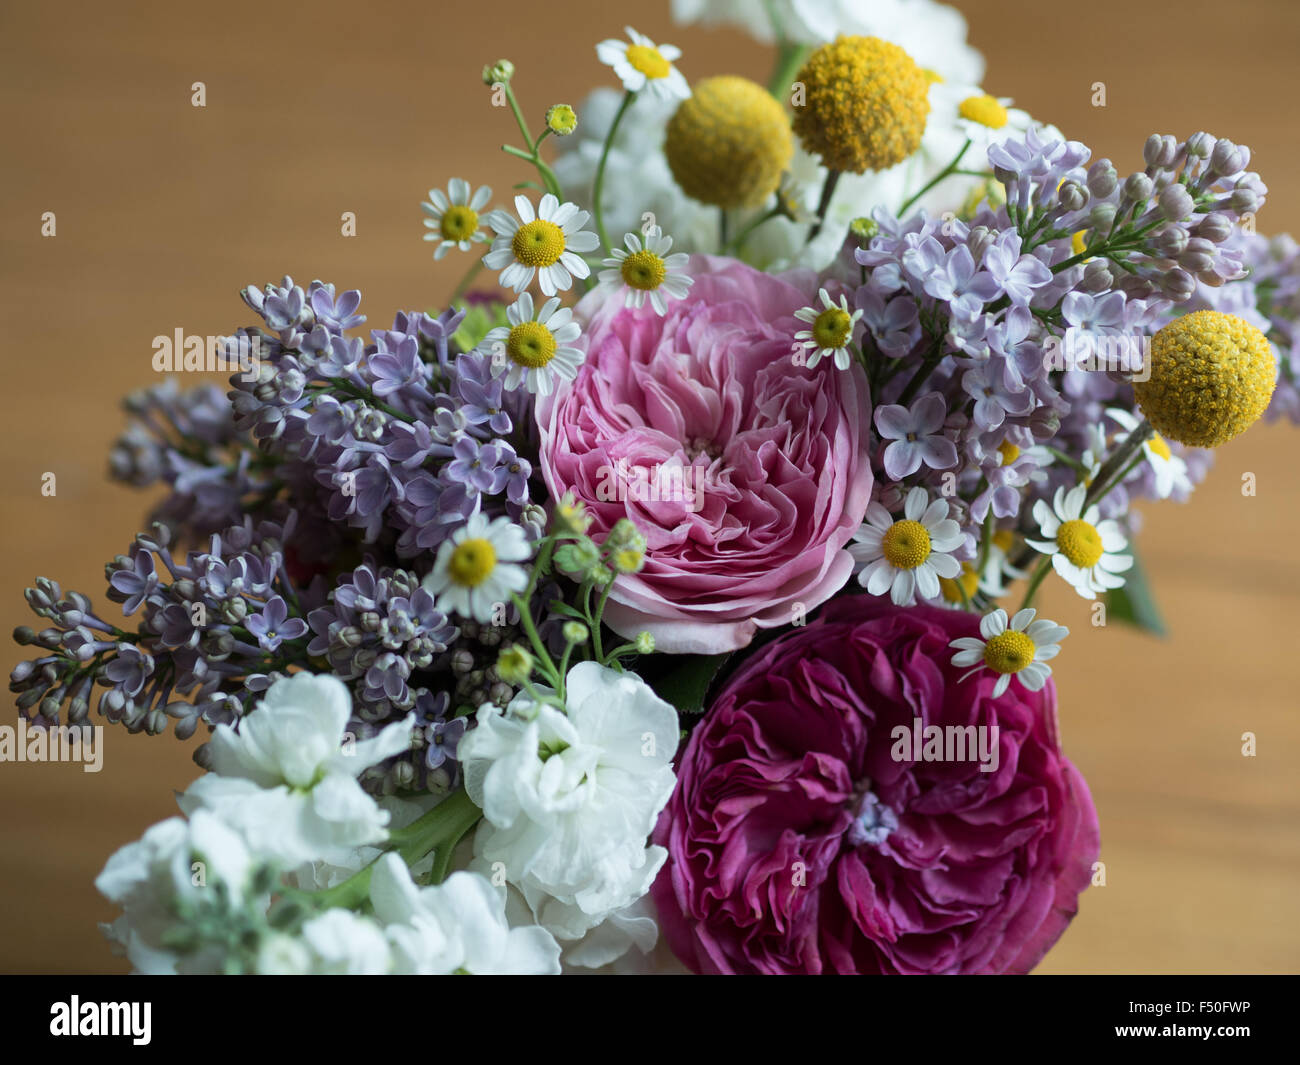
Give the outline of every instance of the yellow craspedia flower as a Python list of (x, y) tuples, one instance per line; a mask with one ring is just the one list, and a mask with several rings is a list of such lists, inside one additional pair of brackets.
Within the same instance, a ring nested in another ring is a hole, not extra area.
[(780, 103), (758, 84), (739, 76), (717, 76), (696, 83), (691, 96), (682, 102), (667, 126), (664, 152), (676, 182), (688, 195), (701, 202), (726, 208), (752, 208), (762, 206), (776, 190), (795, 149), (788, 119)]
[(1259, 330), (1237, 316), (1203, 309), (1183, 316), (1160, 329), (1152, 339), (1149, 381), (1134, 383), (1135, 398), (1143, 414), (1160, 435), (1190, 446), (1217, 447), (1249, 428), (1266, 410), (1276, 384), (1276, 364), (1269, 342)]
[(831, 169), (856, 173), (889, 168), (911, 155), (919, 147), (929, 112), (928, 90), (931, 81), (903, 49), (876, 37), (842, 37), (815, 50), (795, 79), (804, 86), (802, 101), (796, 93), (794, 129), (806, 149)]

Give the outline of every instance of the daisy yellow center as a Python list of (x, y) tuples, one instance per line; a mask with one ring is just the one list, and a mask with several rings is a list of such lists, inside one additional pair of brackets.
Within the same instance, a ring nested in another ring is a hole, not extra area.
[(646, 291), (654, 291), (665, 281), (667, 271), (664, 261), (660, 256), (648, 250), (643, 249), (628, 255), (621, 265), (620, 271), (623, 279), (630, 288)]
[(448, 241), (460, 241), (467, 240), (474, 235), (478, 227), (478, 213), (467, 205), (451, 205), (443, 215), (440, 224), (441, 235)]
[(1080, 230), (1073, 233), (1071, 240), (1071, 246), (1072, 252), (1076, 255), (1081, 255), (1085, 253), (1086, 249), (1086, 230)]
[(1172, 453), (1167, 443), (1159, 434), (1155, 434), (1148, 442), (1148, 446), (1152, 452), (1168, 462), (1172, 457)]
[(1000, 674), (1017, 673), (1033, 662), (1036, 649), (1034, 642), (1023, 632), (1009, 629), (988, 640), (984, 654), (984, 662), (991, 669)]
[(940, 578), (941, 593), (945, 601), (952, 603), (962, 603), (967, 601), (975, 595), (978, 587), (978, 574), (969, 563), (964, 563), (962, 573), (956, 578)]
[(987, 94), (968, 97), (959, 105), (959, 113), (964, 118), (992, 129), (1001, 129), (1008, 123), (1008, 114), (1004, 106), (995, 98)]
[(994, 532), (991, 541), (993, 545), (1003, 552), (1009, 552), (1014, 542), (1014, 535), (1012, 531), (1007, 529), (1002, 529)]
[(1020, 448), (1016, 445), (1008, 441), (1004, 441), (997, 447), (1002, 460), (1002, 465), (1006, 466), (1016, 461), (1020, 454)]
[(1101, 537), (1094, 525), (1080, 519), (1074, 519), (1063, 523), (1059, 528), (1056, 539), (1061, 552), (1072, 564), (1084, 569), (1090, 568), (1098, 562), (1104, 553)]
[(481, 538), (469, 538), (457, 545), (449, 559), (448, 572), (451, 580), (458, 585), (466, 587), (475, 587), (482, 583), (492, 572), (496, 564), (496, 552), (491, 542)]
[(841, 308), (833, 307), (825, 310), (818, 315), (812, 326), (812, 337), (820, 347), (835, 349), (843, 347), (849, 340), (852, 328), (852, 317)]
[(512, 242), (512, 250), (515, 258), (524, 265), (534, 267), (544, 267), (552, 265), (559, 260), (565, 249), (565, 237), (562, 229), (552, 222), (542, 219), (536, 219), (521, 226), (514, 236)]
[(506, 351), (511, 360), (518, 365), (530, 368), (540, 368), (548, 364), (555, 355), (557, 344), (553, 333), (544, 325), (535, 321), (525, 321), (511, 329), (506, 342)]
[(919, 522), (912, 520), (900, 520), (892, 524), (882, 538), (882, 554), (891, 565), (899, 569), (914, 569), (924, 563), (931, 553), (931, 540), (928, 530)]
[(629, 64), (640, 73), (650, 79), (660, 79), (668, 76), (671, 70), (671, 65), (656, 48), (648, 46), (635, 44), (628, 47), (626, 54)]

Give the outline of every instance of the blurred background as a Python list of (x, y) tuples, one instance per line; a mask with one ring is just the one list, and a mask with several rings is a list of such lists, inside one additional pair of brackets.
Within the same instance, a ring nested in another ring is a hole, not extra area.
[[(0, 604), (3, 633), (31, 620), (21, 591), (41, 574), (103, 602), (103, 564), (127, 547), (153, 497), (108, 484), (105, 453), (123, 426), (118, 397), (157, 380), (149, 364), (155, 334), (226, 334), (251, 318), (237, 290), (290, 275), (362, 289), (371, 324), (444, 300), (466, 264), (454, 254), (436, 265), (421, 237), (419, 201), (454, 174), (503, 190), (531, 175), (497, 150), (513, 129), (507, 112), (490, 107), (480, 68), (503, 55), (519, 66), (516, 87), (533, 122), (551, 102), (579, 103), (592, 86), (615, 83), (593, 48), (628, 22), (658, 41), (680, 45), (687, 78), (734, 72), (766, 82), (772, 54), (739, 31), (673, 27), (666, 1), (624, 6), (604, 0), (462, 4), (318, 1), (306, 8), (246, 4), (66, 3), (7, 3), (0, 13), (0, 99), (7, 144), (0, 180), (0, 342), (3, 346)], [(1291, 629), (1300, 608), (1300, 561), (1292, 537), (1300, 520), (1299, 429), (1260, 425), (1219, 452), (1216, 467), (1189, 505), (1147, 506), (1141, 550), (1171, 631), (1166, 641), (1118, 626), (1090, 629), (1086, 602), (1055, 587), (1043, 608), (1077, 633), (1056, 665), (1065, 748), (1089, 780), (1100, 812), (1107, 886), (1086, 892), (1079, 916), (1039, 972), (1295, 972), (1300, 969), (1300, 697), (1300, 661)], [(1064, 9), (1028, 0), (963, 0), (972, 40), (988, 59), (985, 87), (1113, 159), (1123, 174), (1137, 168), (1148, 133), (1208, 130), (1246, 144), (1271, 191), (1259, 230), (1300, 232), (1300, 146), (1294, 115), (1300, 6), (1292, 1), (1100, 0)], [(113, 915), (91, 884), (109, 854), (176, 810), (173, 796), (197, 775), (190, 744), (108, 728), (103, 772), (87, 775), (77, 764), (0, 764), (0, 963), (3, 971), (124, 971), (95, 928)], [(57, 237), (40, 236), (45, 211), (57, 214)], [(356, 212), (356, 236), (340, 235), (342, 212)], [(193, 82), (206, 83), (206, 108), (190, 105)], [(1241, 756), (1243, 732), (1257, 735), (1257, 757)], [(44, 472), (57, 474), (57, 496), (40, 495)], [(1096, 81), (1106, 82), (1106, 107), (1091, 106)], [(1257, 475), (1257, 495), (1242, 496), (1245, 472)], [(21, 655), (7, 640), (6, 672)]]

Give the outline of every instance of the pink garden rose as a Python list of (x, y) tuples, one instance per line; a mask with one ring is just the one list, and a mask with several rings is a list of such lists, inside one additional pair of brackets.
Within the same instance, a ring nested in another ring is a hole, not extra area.
[(578, 315), (585, 320), (586, 360), (576, 379), (537, 401), (542, 473), (553, 498), (571, 490), (593, 516), (593, 535), (607, 532), (619, 518), (630, 518), (647, 538), (647, 562), (642, 572), (617, 578), (604, 618), (626, 638), (648, 629), (662, 652), (719, 653), (747, 646), (758, 628), (780, 626), (831, 597), (850, 577), (853, 563), (844, 546), (862, 523), (872, 487), (867, 430), (871, 416), (867, 381), (859, 364), (840, 372), (827, 361), (813, 371), (795, 362), (793, 335), (802, 325), (792, 315), (815, 298), (813, 274), (773, 277), (731, 260), (698, 256), (689, 265), (696, 280), (687, 298), (672, 302), (662, 318), (649, 306), (626, 308), (621, 294), (594, 291), (579, 304)]
[[(1053, 684), (1034, 694), (1014, 682), (1000, 698), (991, 697), (996, 676), (985, 670), (966, 679), (950, 663), (952, 638), (977, 634), (977, 615), (929, 607), (900, 608), (856, 594), (833, 602), (811, 625), (793, 630), (750, 659), (731, 677), (693, 733), (679, 760), (678, 785), (653, 837), (670, 855), (652, 890), (662, 929), (675, 954), (698, 973), (948, 974), (1029, 972), (1060, 936), (1075, 913), (1099, 849), (1098, 822), (1087, 785), (1059, 750)], [(963, 737), (963, 748), (929, 745), (928, 726), (937, 737)], [(984, 727), (985, 750), (961, 728)]]

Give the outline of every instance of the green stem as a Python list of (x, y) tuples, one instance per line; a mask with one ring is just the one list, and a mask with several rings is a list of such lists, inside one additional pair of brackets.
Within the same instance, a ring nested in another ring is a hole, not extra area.
[(815, 219), (811, 227), (805, 243), (810, 244), (816, 237), (822, 229), (829, 207), (842, 172), (834, 169), (829, 169), (820, 196)]
[(593, 210), (597, 233), (604, 249), (611, 249), (603, 221), (602, 195), (605, 172), (609, 154), (620, 123), (636, 95), (634, 91), (629, 90), (625, 94), (606, 135), (593, 184)]
[(1026, 593), (1020, 609), (1029, 607), (1040, 585), (1051, 567), (1051, 555), (1043, 555), (1026, 589)]
[(787, 100), (789, 90), (795, 75), (802, 66), (811, 48), (792, 42), (783, 42), (778, 49), (776, 64), (769, 79), (768, 90), (772, 96), (783, 103)]
[(467, 270), (453, 292), (448, 305), (455, 304), (466, 292), (474, 280), (484, 267), (481, 255)]
[(952, 161), (948, 165), (904, 203), (897, 214), (900, 219), (904, 217), (909, 209), (923, 196), (947, 177), (956, 172), (961, 160), (973, 142), (968, 138)]
[[(1155, 433), (1148, 420), (1143, 419), (1128, 436), (1123, 443), (1106, 461), (1098, 471), (1085, 497), (1084, 506), (1086, 507), (1100, 498), (1120, 481), (1114, 479), (1117, 472), (1121, 471), (1140, 448)], [(1126, 469), (1121, 477), (1127, 474)]]
[(895, 402), (900, 405), (907, 406), (917, 393), (924, 382), (943, 359), (942, 346), (942, 340), (936, 340), (933, 352), (925, 358), (913, 376), (908, 382), (900, 396)]
[(720, 254), (728, 255), (738, 251), (750, 234), (760, 226), (773, 218), (783, 215), (784, 213), (779, 204), (769, 210), (760, 214), (743, 226), (722, 248)]

